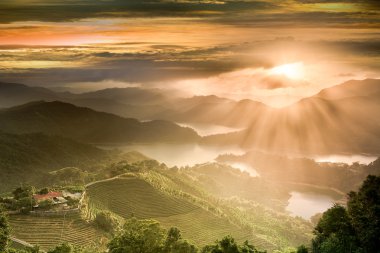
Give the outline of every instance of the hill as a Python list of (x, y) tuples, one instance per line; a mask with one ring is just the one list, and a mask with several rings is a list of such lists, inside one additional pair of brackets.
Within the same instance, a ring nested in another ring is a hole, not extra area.
[(334, 100), (353, 97), (364, 96), (369, 96), (380, 92), (380, 83), (379, 79), (368, 79), (360, 81), (358, 80), (353, 80), (328, 88), (322, 90), (317, 94), (313, 97), (317, 97), (330, 100)]
[(239, 101), (235, 101), (214, 96), (200, 96), (198, 97), (184, 99), (179, 103), (181, 106), (176, 108), (176, 112), (167, 116), (168, 119), (173, 121), (180, 122), (201, 123), (217, 125), (222, 125), (231, 127), (244, 128), (248, 126), (262, 115), (272, 110), (271, 108), (261, 103), (247, 99)]
[(52, 217), (42, 216), (41, 217), (28, 215), (10, 215), (10, 224), (12, 228), (12, 236), (31, 244), (40, 246), (42, 250), (49, 250), (62, 243), (67, 242), (78, 246), (87, 247), (93, 247), (102, 248), (108, 239), (103, 231), (98, 229), (90, 223), (82, 219), (79, 214), (74, 214), (70, 215), (60, 215)]
[(166, 121), (158, 121), (140, 122), (135, 119), (127, 119), (112, 114), (99, 112), (86, 108), (78, 107), (71, 104), (56, 101), (52, 102), (34, 102), (0, 111), (0, 130), (6, 132), (19, 134), (26, 133), (41, 132), (47, 134), (59, 135), (81, 141), (92, 143), (113, 143), (142, 142), (148, 143), (157, 142), (195, 142), (200, 138), (193, 129), (181, 127), (173, 123)]
[(0, 82), (0, 107), (10, 107), (30, 102), (38, 100), (45, 100), (49, 101), (58, 99), (60, 97), (59, 94), (52, 91), (48, 89), (40, 87), (32, 87), (21, 84)]
[[(235, 101), (215, 96), (198, 96), (190, 98), (185, 98), (174, 92), (166, 93), (162, 90), (135, 88), (109, 89), (81, 94), (55, 94), (60, 96), (64, 95), (61, 100), (83, 106), (87, 106), (100, 111), (105, 111), (128, 117), (132, 116), (139, 119), (163, 119), (175, 122), (202, 123), (214, 125), (221, 125), (245, 129), (240, 132), (206, 137), (201, 142), (207, 145), (238, 145), (247, 149), (254, 148), (271, 152), (279, 152), (309, 154), (324, 154), (339, 153), (380, 155), (380, 79), (370, 79), (358, 81), (351, 81), (332, 87), (323, 90), (314, 96), (307, 98), (287, 107), (278, 109), (250, 100)], [(194, 140), (198, 138), (189, 132), (185, 133), (166, 122), (161, 128), (162, 132), (159, 135), (154, 127), (148, 129), (149, 134), (140, 134), (140, 128), (133, 129), (134, 135), (128, 135), (129, 128), (121, 129), (116, 127), (102, 126), (113, 133), (106, 134), (99, 131), (91, 132), (91, 138), (78, 134), (77, 137), (86, 142), (121, 141), (145, 141), (149, 139), (155, 141), (173, 141), (172, 139)], [(168, 128), (176, 137), (171, 139), (165, 135)], [(166, 121), (153, 121), (152, 125), (162, 124)], [(67, 118), (59, 124), (69, 124)], [(50, 128), (57, 130), (56, 126), (49, 125)], [(88, 124), (86, 121), (79, 124)], [(113, 125), (116, 121), (110, 121)], [(93, 122), (96, 126), (99, 122)]]
[[(249, 182), (254, 189), (259, 188), (264, 185), (255, 180), (248, 182), (250, 177), (245, 174), (230, 171), (237, 171), (227, 166), (220, 170), (227, 170), (208, 185), (203, 184), (213, 177), (215, 172), (214, 165), (210, 165), (202, 169), (196, 167), (179, 171), (172, 169), (154, 168), (126, 174), (115, 178), (97, 182), (89, 185), (86, 192), (87, 216), (92, 217), (101, 210), (108, 210), (124, 218), (134, 217), (154, 219), (159, 221), (166, 228), (174, 226), (180, 229), (185, 238), (200, 246), (214, 241), (219, 238), (229, 234), (241, 242), (248, 240), (261, 249), (279, 249), (288, 245), (296, 245), (308, 239), (310, 230), (309, 223), (300, 219), (292, 218), (286, 214), (274, 211), (253, 201), (254, 197), (242, 192), (244, 187), (247, 192), (252, 189), (248, 186)], [(234, 192), (230, 194), (219, 194), (217, 190), (224, 189), (215, 183), (225, 184), (221, 178), (225, 178), (227, 174), (234, 183), (243, 180), (245, 186)], [(287, 196), (266, 193), (262, 195), (280, 198), (287, 198)], [(250, 200), (243, 200), (247, 195)]]
[[(380, 80), (365, 80), (363, 81), (350, 82), (326, 90), (315, 96), (306, 98), (291, 106), (275, 110), (269, 110), (261, 111), (257, 114), (252, 111), (252, 120), (246, 130), (236, 133), (206, 137), (203, 141), (207, 144), (220, 144), (239, 145), (246, 148), (255, 148), (261, 150), (294, 154), (364, 154), (380, 155), (380, 92), (372, 93), (380, 89)], [(334, 96), (325, 94), (341, 94)]]
[(0, 83), (0, 107), (8, 107), (15, 106), (39, 100), (52, 101), (58, 100), (78, 106), (87, 107), (97, 111), (112, 113), (122, 117), (133, 118), (141, 120), (166, 120), (178, 122), (201, 123), (219, 124), (234, 127), (239, 127), (246, 126), (250, 121), (250, 117), (239, 117), (243, 111), (246, 116), (253, 116), (254, 113), (258, 115), (260, 110), (268, 109), (270, 108), (261, 103), (246, 99), (238, 102), (233, 100), (219, 97), (214, 95), (187, 97), (179, 91), (142, 88), (138, 87), (116, 88), (110, 88), (96, 91), (77, 94), (66, 92), (57, 92), (44, 88), (27, 86), (22, 84), (6, 83)]
[(164, 227), (169, 228), (173, 226), (178, 227), (182, 232), (184, 236), (198, 245), (204, 245), (228, 234), (233, 235), (237, 240), (242, 241), (254, 237), (249, 230), (240, 228), (232, 224), (226, 219), (207, 211), (185, 199), (169, 195), (162, 192), (155, 188), (144, 180), (134, 177), (129, 178), (120, 178), (95, 184), (87, 188), (88, 200), (89, 205), (92, 210), (109, 210), (118, 215), (124, 218), (129, 218), (132, 216), (139, 218), (151, 218), (159, 221)]
[(70, 139), (56, 136), (48, 136), (41, 134), (29, 134), (17, 135), (4, 133), (0, 132), (0, 172), (2, 176), (0, 178), (0, 192), (11, 189), (14, 187), (26, 182), (37, 184), (41, 183), (48, 172), (65, 167), (78, 166), (85, 169), (100, 163), (106, 162), (109, 158), (108, 153), (90, 145), (79, 143)]
[(166, 113), (173, 114), (172, 110), (176, 103), (175, 99), (179, 96), (178, 92), (170, 90), (151, 89), (135, 87), (119, 88), (111, 88), (90, 92), (81, 93), (77, 94), (68, 92), (56, 92), (46, 88), (29, 86), (22, 84), (0, 82), (0, 108), (4, 108), (16, 106), (35, 101), (57, 101), (57, 100), (78, 106), (87, 107), (98, 111), (112, 113), (123, 117), (136, 118), (141, 120), (160, 119), (166, 119)]

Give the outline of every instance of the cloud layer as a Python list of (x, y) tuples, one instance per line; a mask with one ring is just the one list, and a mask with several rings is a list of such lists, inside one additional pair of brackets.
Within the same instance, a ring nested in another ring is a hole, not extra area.
[[(65, 0), (1, 0), (0, 5), (0, 80), (52, 87), (71, 87), (82, 84), (89, 88), (89, 83), (94, 82), (94, 87), (104, 86), (98, 84), (122, 83), (165, 87), (187, 84), (199, 86), (190, 90), (214, 93), (221, 89), (220, 94), (237, 96), (230, 87), (235, 86), (241, 97), (278, 96), (280, 91), (289, 96), (302, 97), (324, 87), (353, 78), (380, 77), (380, 8), (378, 1), (327, 0), (287, 0), (283, 1), (271, 0), (210, 0), (206, 1), (184, 0)], [(296, 81), (281, 77), (267, 75), (266, 71), (276, 66), (300, 61), (306, 66), (304, 78)], [(243, 73), (248, 70), (257, 72), (249, 78)]]

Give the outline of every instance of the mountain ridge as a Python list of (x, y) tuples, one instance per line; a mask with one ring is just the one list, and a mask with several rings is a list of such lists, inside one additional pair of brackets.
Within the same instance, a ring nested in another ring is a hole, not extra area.
[(40, 132), (47, 134), (55, 134), (89, 143), (111, 143), (144, 142), (195, 142), (200, 138), (195, 131), (189, 128), (182, 127), (167, 121), (158, 120), (147, 122), (141, 122), (135, 119), (125, 118), (108, 113), (95, 111), (91, 109), (83, 107), (78, 107), (68, 103), (58, 101), (48, 102), (41, 101), (7, 109), (0, 112), (0, 130), (14, 134)]

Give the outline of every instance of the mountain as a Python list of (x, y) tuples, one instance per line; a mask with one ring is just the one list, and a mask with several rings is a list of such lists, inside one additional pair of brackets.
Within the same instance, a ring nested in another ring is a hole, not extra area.
[(39, 87), (32, 87), (21, 84), (0, 82), (0, 107), (10, 107), (22, 104), (33, 101), (40, 100), (45, 100), (49, 101), (58, 99), (60, 96), (59, 94), (47, 89)]
[(256, 116), (264, 113), (272, 109), (260, 102), (253, 101), (248, 99), (237, 101), (227, 99), (214, 96), (199, 96), (191, 98), (184, 99), (179, 102), (180, 106), (177, 108), (177, 112), (174, 114), (169, 116), (168, 119), (177, 122), (200, 123), (229, 126), (230, 127), (238, 127), (243, 128), (249, 125), (251, 121), (256, 120)]
[(362, 81), (356, 80), (351, 80), (339, 85), (328, 88), (322, 90), (317, 94), (313, 97), (317, 97), (330, 100), (334, 100), (353, 97), (366, 96), (370, 96), (373, 94), (380, 93), (380, 79), (367, 79)]
[(26, 182), (33, 183), (37, 183), (50, 171), (70, 166), (89, 168), (95, 164), (103, 162), (108, 159), (108, 154), (104, 151), (96, 148), (90, 145), (84, 144), (65, 138), (57, 136), (49, 136), (41, 134), (31, 134), (17, 135), (0, 132), (0, 172), (2, 176), (0, 178), (0, 192), (7, 190)]
[(46, 134), (62, 136), (89, 143), (111, 143), (144, 142), (148, 143), (157, 142), (196, 142), (200, 137), (192, 129), (179, 126), (173, 123), (166, 121), (158, 121), (140, 122), (135, 119), (129, 119), (120, 117), (112, 114), (94, 111), (93, 109), (78, 107), (70, 104), (57, 101), (49, 102), (40, 101), (30, 103), (0, 111), (0, 130), (14, 134), (41, 132)]
[(179, 104), (177, 100), (180, 96), (179, 92), (172, 90), (165, 90), (134, 87), (120, 88), (112, 88), (78, 94), (67, 92), (57, 92), (41, 87), (33, 87), (22, 84), (0, 82), (0, 108), (4, 108), (16, 106), (35, 101), (60, 101), (83, 107), (87, 107), (97, 111), (106, 112), (129, 118), (135, 118), (141, 120), (164, 119), (170, 119), (169, 115), (173, 115), (178, 112), (173, 109), (175, 104)]
[(251, 110), (251, 118), (255, 118), (246, 129), (238, 133), (228, 134), (207, 137), (202, 141), (207, 144), (220, 144), (239, 145), (246, 148), (253, 148), (275, 152), (323, 154), (341, 153), (358, 154), (366, 153), (380, 155), (380, 92), (376, 91), (380, 89), (380, 80), (365, 80), (346, 83), (323, 91), (315, 96), (303, 99), (295, 104), (281, 109), (260, 111), (257, 113)]
[(75, 99), (103, 99), (110, 100), (125, 104), (142, 105), (149, 105), (166, 103), (170, 98), (172, 96), (171, 91), (167, 91), (163, 92), (162, 90), (158, 89), (146, 89), (138, 87), (128, 87), (126, 88), (111, 88), (90, 92), (79, 94), (75, 94)]
[[(57, 100), (82, 107), (87, 107), (97, 111), (112, 113), (122, 117), (133, 118), (141, 120), (165, 120), (177, 122), (198, 123), (204, 123), (231, 126), (232, 127), (243, 127), (247, 125), (249, 120), (252, 115), (251, 111), (263, 110), (270, 108), (263, 104), (250, 100), (236, 101), (224, 98), (218, 97), (214, 95), (206, 96), (183, 97), (183, 94), (174, 90), (167, 90), (142, 88), (138, 87), (116, 88), (112, 88), (78, 94), (66, 92), (55, 92), (45, 88), (27, 86), (22, 84), (6, 83), (0, 83), (0, 107), (10, 107), (41, 100), (48, 101), (55, 101)], [(238, 117), (237, 112), (246, 112), (246, 117)]]
[[(131, 88), (108, 89), (81, 94), (53, 93), (57, 96), (63, 96), (62, 100), (78, 106), (88, 107), (98, 111), (109, 112), (124, 117), (131, 117), (141, 120), (149, 120), (156, 119), (187, 123), (201, 123), (215, 125), (221, 125), (245, 129), (240, 132), (206, 137), (202, 140), (204, 144), (223, 145), (239, 145), (247, 149), (254, 148), (277, 152), (304, 153), (367, 153), (379, 155), (380, 151), (380, 79), (369, 79), (360, 81), (351, 81), (332, 87), (323, 90), (314, 96), (304, 99), (288, 107), (277, 109), (249, 99), (238, 101), (212, 96), (197, 96), (185, 99), (173, 91), (166, 94), (164, 90), (153, 89)], [(104, 134), (99, 134), (100, 138), (81, 138), (86, 141), (114, 140), (115, 136), (105, 138)], [(140, 141), (145, 136), (128, 136), (124, 140)], [(116, 133), (122, 131), (111, 127), (107, 127)], [(35, 88), (29, 87), (31, 91), (35, 92)], [(154, 133), (149, 137), (157, 137)], [(67, 121), (61, 123), (67, 125)], [(22, 86), (24, 90), (26, 86)]]

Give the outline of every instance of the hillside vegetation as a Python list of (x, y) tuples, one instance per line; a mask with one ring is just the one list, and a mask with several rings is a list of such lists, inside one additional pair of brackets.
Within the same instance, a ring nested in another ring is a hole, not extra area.
[(195, 142), (200, 138), (194, 130), (177, 125), (168, 121), (154, 120), (156, 121), (140, 122), (135, 119), (130, 119), (120, 117), (112, 114), (100, 112), (66, 103), (55, 101), (53, 102), (34, 102), (11, 108), (0, 111), (0, 130), (10, 133), (18, 134), (39, 132), (67, 137), (76, 140), (88, 143), (112, 143), (143, 142), (147, 143), (162, 142)]
[(12, 228), (12, 236), (34, 245), (39, 245), (43, 250), (47, 250), (53, 248), (57, 245), (66, 242), (71, 243), (78, 246), (102, 248), (107, 240), (103, 231), (98, 229), (91, 224), (82, 219), (79, 214), (74, 215), (69, 215), (65, 216), (63, 215), (55, 217), (41, 217), (26, 215), (11, 215), (9, 220)]
[(262, 178), (274, 181), (278, 184), (290, 183), (301, 184), (307, 184), (318, 187), (322, 187), (333, 188), (341, 192), (347, 192), (353, 190), (357, 190), (363, 181), (369, 174), (380, 175), (380, 158), (367, 165), (356, 163), (351, 165), (339, 163), (318, 163), (312, 159), (304, 158), (289, 158), (283, 155), (277, 155), (259, 152), (251, 151), (243, 155), (221, 155), (216, 159), (220, 162), (241, 162), (249, 164), (256, 169)]
[[(244, 199), (244, 195), (237, 194), (234, 198), (227, 198), (213, 193), (199, 181), (203, 177), (212, 175), (212, 164), (209, 169), (205, 168), (203, 175), (200, 175), (196, 168), (185, 169), (184, 171), (177, 171), (173, 169), (154, 167), (133, 172), (129, 172), (122, 176), (92, 184), (87, 187), (87, 193), (85, 213), (90, 217), (94, 217), (100, 210), (108, 210), (124, 218), (133, 217), (158, 220), (165, 228), (174, 226), (179, 228), (185, 237), (200, 247), (226, 235), (231, 235), (240, 242), (248, 240), (261, 249), (275, 250), (291, 245), (295, 246), (310, 239), (311, 224), (301, 219), (293, 218), (284, 213), (273, 211), (254, 201)], [(231, 180), (239, 179), (238, 174), (231, 173)], [(226, 166), (226, 170), (235, 170)], [(245, 175), (241, 173), (240, 178)]]
[(95, 184), (88, 187), (87, 191), (89, 199), (89, 204), (91, 208), (109, 210), (125, 218), (133, 216), (140, 219), (154, 219), (160, 221), (164, 227), (176, 226), (182, 231), (185, 236), (193, 241), (198, 245), (203, 245), (220, 237), (226, 234), (233, 234), (240, 242), (251, 237), (249, 230), (240, 231), (239, 227), (232, 225), (226, 220), (202, 209), (202, 208), (184, 199), (172, 196), (159, 191), (142, 179), (132, 177), (130, 178), (120, 178)]
[[(248, 99), (236, 101), (211, 95), (186, 98), (175, 92), (168, 90), (133, 88), (119, 88), (102, 90), (80, 94), (59, 93), (36, 87), (29, 87), (24, 85), (0, 83), (0, 99), (0, 106), (9, 106), (43, 99), (47, 101), (57, 100), (103, 112), (113, 113), (114, 118), (107, 114), (99, 114), (95, 117), (92, 110), (79, 110), (86, 116), (77, 118), (79, 112), (66, 104), (49, 103), (41, 107), (49, 107), (48, 111), (35, 104), (29, 109), (17, 110), (17, 119), (9, 118), (9, 110), (3, 109), (5, 116), (0, 113), (0, 127), (7, 131), (20, 132), (41, 131), (61, 134), (88, 142), (177, 142), (199, 141), (200, 137), (189, 129), (184, 129), (170, 122), (200, 123), (245, 129), (239, 132), (209, 136), (202, 139), (202, 143), (208, 145), (237, 145), (249, 149), (253, 148), (270, 152), (312, 154), (344, 153), (355, 154), (366, 153), (380, 155), (379, 108), (380, 84), (379, 79), (367, 79), (359, 81), (351, 81), (322, 90), (320, 93), (283, 108), (272, 108), (262, 103)], [(114, 115), (154, 121), (141, 123), (135, 120), (118, 118)], [(67, 112), (73, 115), (73, 119), (67, 118)], [(85, 125), (89, 132), (81, 132)], [(95, 126), (99, 126), (108, 132), (103, 131)], [(72, 129), (78, 129), (76, 134)]]
[(80, 166), (88, 169), (97, 164), (107, 161), (109, 157), (107, 153), (90, 145), (84, 144), (65, 138), (57, 136), (49, 136), (41, 134), (29, 134), (17, 135), (0, 132), (0, 172), (2, 176), (0, 178), (0, 192), (9, 190), (23, 183), (39, 184), (47, 176), (48, 172), (65, 167), (74, 166)]

